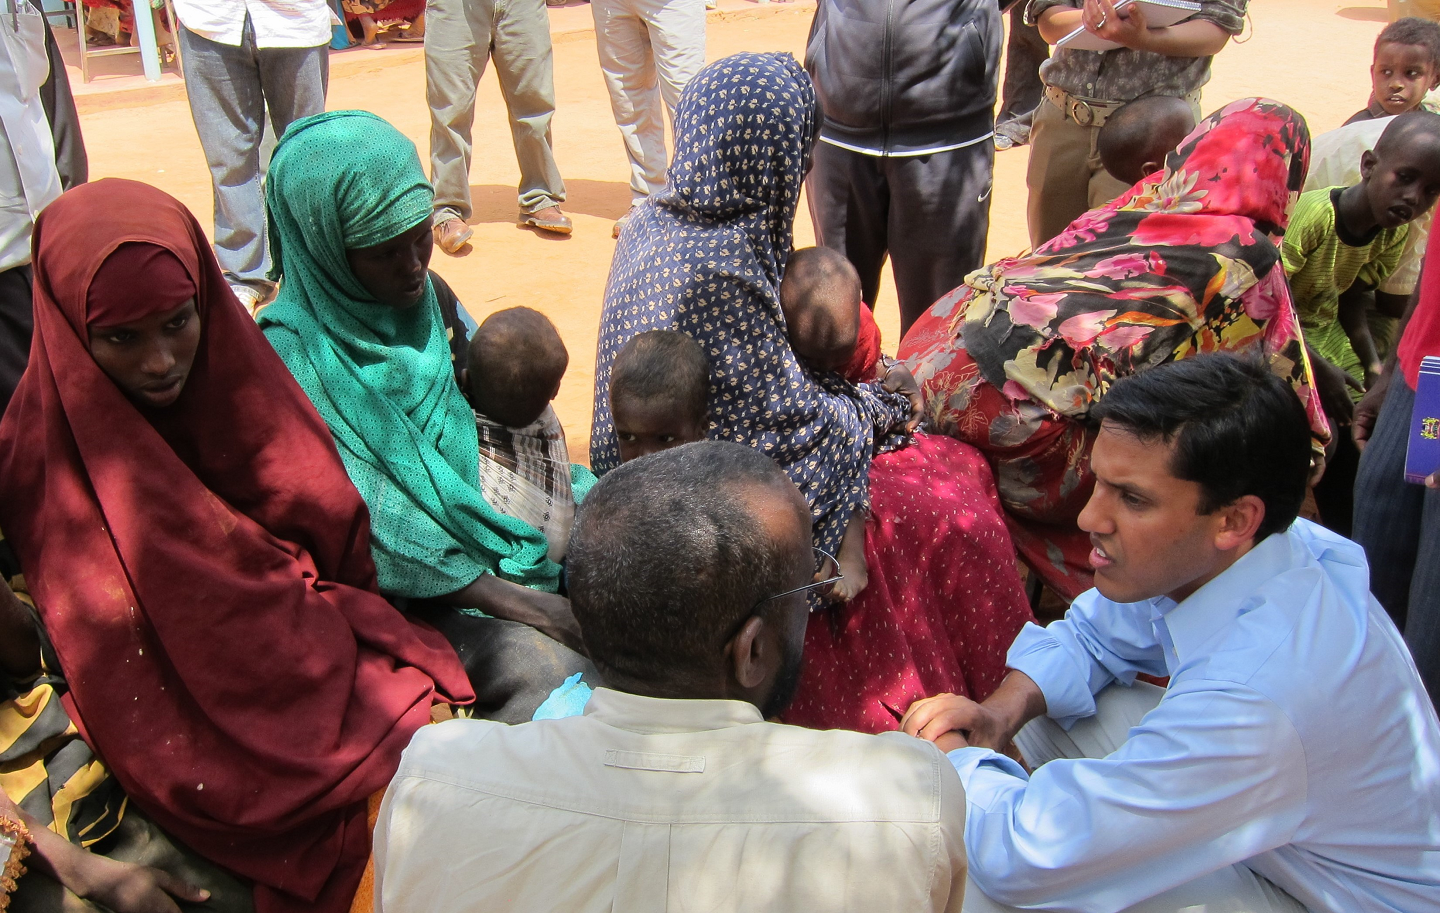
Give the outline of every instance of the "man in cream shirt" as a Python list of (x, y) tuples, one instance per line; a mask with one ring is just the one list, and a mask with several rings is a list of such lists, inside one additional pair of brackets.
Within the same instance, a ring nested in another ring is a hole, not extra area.
[(445, 913), (482, 910), (651, 913), (665, 910), (960, 911), (965, 886), (964, 797), (956, 772), (933, 745), (906, 736), (808, 730), (764, 721), (783, 710), (797, 683), (807, 618), (807, 592), (833, 577), (834, 563), (812, 551), (810, 514), (797, 489), (773, 461), (741, 445), (702, 441), (635, 460), (608, 474), (588, 496), (577, 515), (569, 547), (568, 578), (574, 612), (606, 686), (596, 690), (583, 716), (511, 726), (487, 721), (457, 720), (425, 728), (412, 740), (384, 800), (375, 834), (376, 910), (385, 913)]

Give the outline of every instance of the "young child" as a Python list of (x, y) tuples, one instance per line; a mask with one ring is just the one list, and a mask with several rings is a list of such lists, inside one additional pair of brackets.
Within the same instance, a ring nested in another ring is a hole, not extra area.
[[(548, 556), (555, 562), (563, 560), (575, 511), (575, 484), (563, 428), (551, 405), (568, 365), (568, 351), (551, 321), (531, 308), (517, 307), (498, 311), (481, 323), (468, 344), (468, 367), (462, 373), (462, 386), (475, 413), (480, 455), (479, 466), (481, 489), (492, 508), (544, 532), (549, 545)], [(587, 481), (589, 472), (579, 468)]]
[(1149, 175), (1163, 170), (1165, 159), (1195, 128), (1196, 122), (1192, 108), (1184, 99), (1172, 96), (1145, 96), (1122, 106), (1107, 118), (1097, 135), (1097, 151), (1107, 172), (1121, 182), (1133, 186)]
[(1426, 94), (1440, 85), (1440, 24), (1416, 17), (1404, 17), (1390, 24), (1377, 36), (1371, 70), (1372, 92), (1368, 105), (1349, 119), (1347, 123), (1400, 114), (1419, 109), (1424, 101)]
[(1366, 318), (1367, 295), (1396, 270), (1407, 242), (1408, 224), (1428, 212), (1440, 194), (1440, 115), (1417, 110), (1394, 118), (1371, 151), (1361, 155), (1361, 181), (1355, 185), (1320, 188), (1300, 194), (1281, 245), (1282, 262), (1288, 277), (1322, 403), (1336, 429), (1336, 451), (1314, 493), (1323, 523), (1342, 535), (1349, 535), (1354, 471), (1359, 459), (1348, 430), (1354, 401), (1383, 370)]
[[(611, 411), (622, 462), (706, 438), (709, 367), (702, 349), (692, 339), (679, 331), (657, 330), (638, 334), (623, 346), (613, 362), (609, 394)], [(864, 550), (864, 516), (858, 514), (850, 521), (837, 558), (842, 579), (830, 590), (829, 598), (846, 602), (860, 593), (868, 582)]]
[(853, 383), (873, 382), (881, 353), (880, 333), (869, 308), (863, 304), (860, 278), (852, 264), (840, 252), (824, 247), (796, 249), (792, 254), (780, 286), (780, 302), (786, 321), (787, 335), (795, 354), (816, 373), (837, 372)]
[(655, 330), (641, 333), (627, 341), (617, 355), (612, 368), (609, 396), (613, 423), (617, 434), (619, 454), (622, 463), (653, 453), (705, 439), (709, 385), (708, 363), (700, 345), (683, 333), (671, 330)]

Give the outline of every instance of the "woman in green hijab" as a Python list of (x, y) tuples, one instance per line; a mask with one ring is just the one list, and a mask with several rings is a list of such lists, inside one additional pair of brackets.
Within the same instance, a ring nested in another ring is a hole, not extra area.
[(271, 249), (280, 295), (257, 317), (261, 327), (329, 427), (350, 476), (370, 509), (374, 558), (382, 591), (441, 630), (455, 645), (476, 689), (478, 713), (507, 721), (526, 720), (553, 687), (574, 671), (594, 671), (580, 654), (580, 634), (567, 600), (556, 594), (561, 568), (548, 559), (545, 534), (492, 508), (481, 493), (476, 419), (455, 381), (448, 333), (464, 329), (446, 326), (437, 302), (436, 277), (430, 275), (432, 194), (413, 143), (388, 123), (364, 111), (335, 111), (298, 120), (285, 132), (269, 168), (266, 191)]

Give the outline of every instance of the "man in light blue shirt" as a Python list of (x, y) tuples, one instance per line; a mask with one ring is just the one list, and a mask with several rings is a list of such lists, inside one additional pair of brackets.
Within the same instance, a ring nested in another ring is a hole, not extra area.
[[(967, 791), (966, 841), (973, 884), (964, 909), (1124, 910), (1331, 911), (1350, 913), (1440, 910), (1440, 725), (1400, 635), (1368, 590), (1368, 568), (1358, 545), (1296, 517), (1305, 491), (1310, 438), (1304, 413), (1290, 388), (1263, 367), (1225, 356), (1206, 356), (1156, 368), (1114, 385), (1096, 411), (1103, 420), (1091, 457), (1097, 487), (1079, 522), (1092, 537), (1096, 588), (1079, 596), (1062, 622), (1024, 628), (1009, 651), (1010, 675), (983, 705), (950, 694), (916, 702), (903, 727), (946, 749)], [(1035, 772), (996, 752), (1013, 739)], [(1139, 672), (1170, 679), (1168, 690), (1134, 682)]]

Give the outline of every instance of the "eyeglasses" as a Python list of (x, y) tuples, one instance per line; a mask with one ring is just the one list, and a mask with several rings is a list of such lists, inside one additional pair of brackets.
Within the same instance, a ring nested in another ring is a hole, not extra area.
[(817, 547), (811, 547), (816, 560), (815, 580), (811, 583), (767, 597), (756, 604), (754, 610), (758, 609), (767, 602), (797, 593), (815, 589), (830, 587), (844, 578), (839, 569), (838, 560), (827, 552)]

